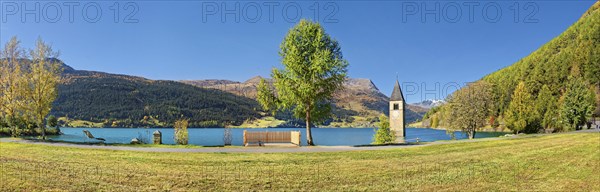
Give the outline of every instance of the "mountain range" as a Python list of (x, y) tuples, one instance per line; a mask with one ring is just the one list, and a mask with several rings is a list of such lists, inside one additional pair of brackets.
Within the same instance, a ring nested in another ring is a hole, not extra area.
[[(334, 99), (334, 108), (333, 113), (337, 116), (327, 125), (333, 127), (373, 127), (378, 120), (378, 116), (382, 114), (388, 115), (388, 105), (389, 97), (382, 93), (370, 79), (360, 78), (350, 78), (343, 84), (344, 90), (335, 94)], [(205, 80), (184, 80), (180, 82), (196, 86), (202, 88), (217, 89), (248, 98), (256, 99), (257, 87), (261, 79), (265, 79), (268, 82), (272, 83), (272, 79), (255, 76), (243, 82), (232, 81), (228, 80), (217, 80), (213, 79)], [(407, 122), (412, 122), (420, 120), (424, 114), (428, 111), (428, 108), (424, 108), (420, 106), (408, 104), (406, 115)]]
[[(256, 88), (262, 77), (258, 76), (243, 82), (227, 80), (204, 80), (184, 81), (152, 80), (141, 77), (75, 69), (63, 63), (63, 80), (59, 86), (59, 95), (50, 114), (59, 117), (62, 126), (75, 127), (170, 127), (175, 120), (181, 118), (190, 118), (190, 127), (303, 127), (303, 121), (294, 118), (288, 113), (280, 113), (273, 117), (268, 113), (262, 112), (256, 100)], [(325, 123), (325, 127), (374, 127), (380, 114), (387, 114), (389, 98), (384, 94), (368, 79), (349, 79), (344, 84), (344, 91), (338, 92), (335, 96), (332, 118)], [(427, 108), (409, 105), (406, 116), (407, 122), (417, 121), (427, 112)]]
[(431, 108), (440, 106), (444, 104), (445, 104), (445, 102), (444, 100), (428, 99), (417, 103), (413, 103), (410, 105), (418, 106), (427, 109), (431, 109)]

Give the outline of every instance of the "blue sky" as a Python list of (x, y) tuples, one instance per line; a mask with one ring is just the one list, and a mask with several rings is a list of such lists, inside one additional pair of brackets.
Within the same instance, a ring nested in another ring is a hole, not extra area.
[(595, 1), (502, 1), (274, 1), (134, 1), (130, 3), (119, 1), (87, 1), (83, 2), (59, 1), (2, 1), (0, 9), (0, 43), (4, 44), (12, 36), (18, 36), (25, 47), (32, 47), (38, 36), (50, 43), (61, 52), (61, 59), (74, 68), (140, 76), (152, 79), (175, 80), (206, 79), (226, 79), (243, 81), (257, 75), (269, 76), (272, 67), (281, 67), (278, 51), (283, 37), (299, 18), (307, 18), (321, 22), (329, 34), (340, 42), (344, 56), (349, 62), (349, 76), (355, 78), (370, 78), (384, 94), (390, 95), (397, 73), (408, 102), (416, 102), (426, 99), (442, 99), (454, 90), (455, 85), (476, 80), (487, 74), (514, 63), (558, 35), (577, 20)]

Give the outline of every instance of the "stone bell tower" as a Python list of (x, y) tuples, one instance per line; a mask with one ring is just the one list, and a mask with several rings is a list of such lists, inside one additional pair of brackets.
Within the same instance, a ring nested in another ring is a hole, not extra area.
[(405, 102), (398, 80), (397, 80), (395, 85), (389, 102), (390, 126), (391, 131), (395, 132), (396, 139), (395, 142), (398, 143), (404, 143), (405, 133)]

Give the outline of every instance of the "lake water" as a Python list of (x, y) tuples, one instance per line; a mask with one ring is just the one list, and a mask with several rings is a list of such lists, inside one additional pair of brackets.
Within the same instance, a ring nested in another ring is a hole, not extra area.
[[(162, 140), (164, 144), (174, 144), (173, 137), (173, 129), (167, 128), (60, 128), (64, 135), (54, 136), (48, 138), (55, 140), (75, 142), (96, 142), (96, 140), (87, 138), (82, 130), (88, 130), (96, 137), (106, 139), (106, 143), (129, 143), (132, 138), (137, 138), (144, 137), (151, 141), (152, 133), (157, 130), (161, 131), (163, 135)], [(375, 128), (312, 128), (313, 138), (316, 145), (333, 146), (349, 146), (371, 144), (373, 136), (375, 132)], [(224, 144), (223, 139), (224, 129), (220, 128), (189, 128), (189, 144), (204, 146), (216, 146)], [(452, 138), (443, 130), (416, 128), (406, 128), (406, 140), (413, 143), (418, 137), (421, 142), (427, 141), (448, 140)], [(233, 138), (232, 145), (243, 145), (243, 130), (256, 131), (301, 131), (303, 144), (306, 145), (306, 128), (269, 128), (257, 129), (259, 128), (247, 129), (236, 128), (232, 130)], [(476, 138), (495, 137), (505, 134), (500, 132), (477, 132)], [(456, 139), (466, 139), (466, 135), (461, 132), (455, 132)]]

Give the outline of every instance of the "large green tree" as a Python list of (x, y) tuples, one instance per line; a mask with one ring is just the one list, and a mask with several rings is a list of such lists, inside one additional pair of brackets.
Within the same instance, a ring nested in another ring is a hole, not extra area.
[(455, 92), (450, 96), (446, 105), (448, 107), (445, 111), (444, 117), (448, 127), (448, 132), (449, 130), (452, 134), (454, 130), (460, 130), (466, 133), (469, 139), (473, 139), (475, 137), (476, 131), (485, 126), (489, 117), (492, 112), (492, 85), (485, 82), (480, 81), (468, 85), (460, 90)]
[(523, 131), (527, 128), (535, 127), (534, 123), (538, 117), (537, 113), (535, 110), (534, 102), (533, 98), (529, 92), (524, 82), (520, 82), (517, 86), (513, 93), (511, 101), (505, 114), (505, 119), (507, 127), (517, 133)]
[[(311, 126), (315, 123), (319, 123), (329, 117), (331, 112), (331, 101), (335, 92), (341, 89), (346, 78), (348, 62), (343, 57), (340, 45), (336, 40), (331, 37), (319, 23), (309, 21), (303, 19), (287, 33), (280, 47), (280, 51), (281, 61), (284, 67), (283, 69), (274, 68), (271, 75), (274, 82), (275, 91), (263, 85), (259, 90), (259, 97), (267, 99), (259, 99), (263, 106), (268, 108), (273, 111), (282, 110), (291, 110), (296, 118), (304, 118), (306, 123), (307, 145), (314, 145), (311, 132)], [(274, 104), (265, 102), (274, 102)]]

